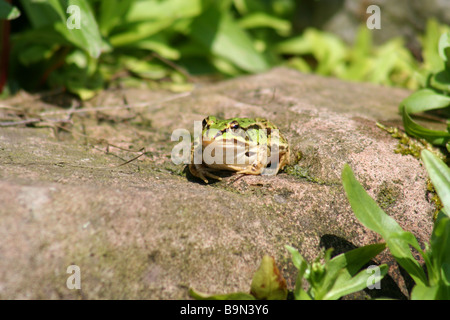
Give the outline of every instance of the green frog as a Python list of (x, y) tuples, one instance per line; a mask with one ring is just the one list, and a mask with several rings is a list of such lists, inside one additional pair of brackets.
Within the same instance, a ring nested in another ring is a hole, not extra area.
[(207, 178), (222, 180), (215, 173), (222, 171), (231, 171), (236, 173), (256, 175), (263, 174), (275, 174), (289, 163), (289, 147), (288, 142), (273, 123), (263, 118), (235, 118), (220, 120), (213, 116), (207, 116), (202, 123), (202, 135), (194, 140), (189, 167), (190, 173), (208, 183)]

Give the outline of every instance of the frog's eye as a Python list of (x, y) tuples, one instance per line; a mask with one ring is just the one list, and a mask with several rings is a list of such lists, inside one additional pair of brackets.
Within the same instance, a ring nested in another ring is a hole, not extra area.
[(213, 125), (216, 121), (216, 118), (213, 116), (209, 116), (205, 118), (204, 118), (202, 122), (202, 127), (204, 128), (209, 125)]
[(239, 123), (237, 121), (233, 121), (229, 124), (231, 130), (232, 129), (238, 129), (239, 127)]

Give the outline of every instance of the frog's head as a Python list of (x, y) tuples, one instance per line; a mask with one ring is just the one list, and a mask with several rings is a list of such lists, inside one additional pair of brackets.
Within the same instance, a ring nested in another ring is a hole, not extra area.
[(252, 141), (258, 143), (265, 143), (266, 141), (261, 139), (266, 137), (266, 134), (263, 134), (263, 129), (268, 129), (261, 126), (259, 119), (245, 118), (233, 118), (224, 120), (220, 120), (213, 116), (207, 116), (202, 123), (202, 135), (206, 140), (213, 141), (221, 140), (230, 142), (232, 141), (247, 144)]

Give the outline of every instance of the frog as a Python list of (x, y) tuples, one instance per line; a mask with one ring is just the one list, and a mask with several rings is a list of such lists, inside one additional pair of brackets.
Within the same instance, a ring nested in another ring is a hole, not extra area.
[(241, 118), (219, 119), (214, 116), (208, 116), (202, 120), (202, 131), (201, 136), (195, 138), (191, 150), (191, 160), (188, 168), (192, 175), (209, 184), (208, 178), (222, 180), (217, 174), (222, 171), (228, 171), (234, 174), (250, 175), (270, 174), (276, 174), (286, 166), (289, 162), (290, 153), (289, 144), (287, 140), (275, 124), (264, 118)]

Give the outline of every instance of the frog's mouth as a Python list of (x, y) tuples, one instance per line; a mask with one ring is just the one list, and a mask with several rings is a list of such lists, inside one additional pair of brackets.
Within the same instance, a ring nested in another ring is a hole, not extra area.
[(222, 170), (238, 170), (249, 165), (257, 162), (262, 163), (267, 163), (267, 149), (262, 145), (255, 144), (246, 142), (246, 143), (233, 139), (222, 139), (218, 140), (202, 140), (203, 154), (203, 161), (208, 164), (209, 167)]

